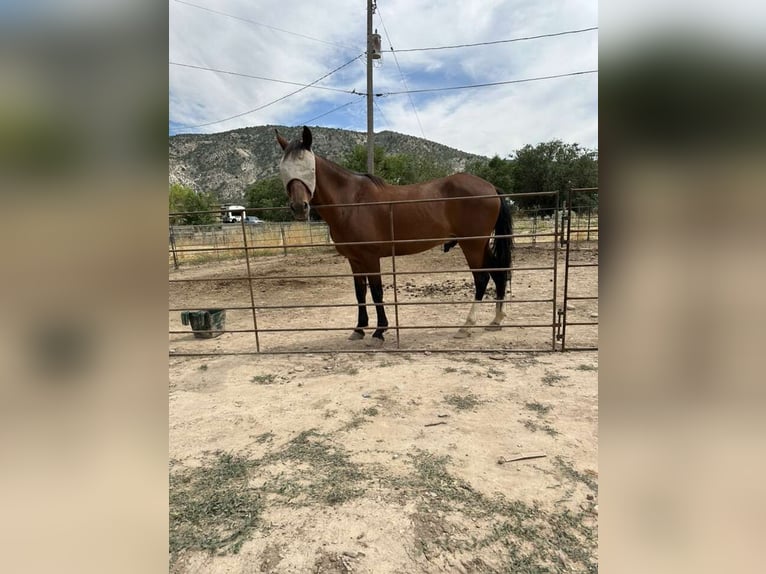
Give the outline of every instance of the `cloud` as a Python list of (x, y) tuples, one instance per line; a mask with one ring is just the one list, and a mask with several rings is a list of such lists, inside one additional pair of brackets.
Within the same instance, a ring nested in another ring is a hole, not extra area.
[[(551, 3), (494, 0), (480, 3), (452, 1), (394, 0), (381, 3), (373, 24), (382, 37), (383, 59), (373, 72), (376, 93), (504, 81), (564, 73), (597, 68), (598, 32), (469, 48), (432, 51), (398, 52), (395, 59), (390, 50), (483, 42), (597, 26), (596, 1), (559, 1)], [(307, 84), (365, 51), (365, 3), (336, 0), (308, 4), (292, 0), (248, 2), (233, 0), (188, 0), (201, 6), (249, 20), (243, 21), (170, 0), (170, 61)], [(472, 153), (506, 156), (523, 145), (555, 138), (597, 148), (597, 74), (498, 87), (411, 95), (418, 115), (406, 95), (376, 98), (375, 127), (424, 137)], [(263, 106), (300, 89), (295, 86), (170, 65), (171, 133), (223, 131), (251, 125), (278, 124), (296, 125), (354, 100), (357, 96), (309, 88), (251, 114), (202, 127), (180, 128), (213, 122)], [(314, 124), (366, 131), (365, 105), (356, 103), (320, 117)], [(319, 83), (323, 86), (366, 92), (366, 68), (363, 58)]]

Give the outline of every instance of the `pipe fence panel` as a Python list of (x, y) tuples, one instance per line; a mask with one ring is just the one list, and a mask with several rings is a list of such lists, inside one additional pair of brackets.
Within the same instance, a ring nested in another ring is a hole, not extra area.
[[(424, 352), (533, 352), (597, 348), (597, 322), (584, 320), (574, 312), (577, 307), (597, 306), (597, 295), (570, 293), (579, 279), (592, 285), (598, 238), (597, 190), (572, 190), (564, 197), (556, 191), (529, 195), (554, 196), (556, 208), (515, 210), (513, 216), (514, 260), (509, 268), (483, 270), (508, 270), (512, 277), (505, 302), (506, 319), (500, 332), (483, 332), (483, 325), (471, 330), (475, 336), (460, 340), (453, 339), (473, 301), (473, 278), (459, 247), (446, 254), (440, 247), (416, 255), (396, 255), (397, 246), (425, 239), (397, 239), (393, 234), (395, 205), (431, 201), (456, 201), (471, 199), (387, 201), (392, 240), (384, 243), (393, 253), (381, 260), (384, 297), (390, 323), (383, 348), (345, 339), (355, 325), (357, 303), (354, 295), (353, 276), (347, 261), (336, 252), (336, 245), (362, 245), (366, 242), (334, 244), (325, 222), (245, 222), (169, 226), (170, 301), (169, 314), (171, 354), (179, 356), (248, 354)], [(486, 316), (495, 309), (494, 291), (490, 288), (480, 307), (480, 315)], [(591, 329), (585, 339), (573, 339), (566, 326)], [(427, 238), (441, 243), (465, 239), (490, 239), (486, 236)], [(209, 310), (226, 312), (224, 324), (213, 324)], [(374, 303), (367, 298), (371, 322), (368, 333), (375, 329)], [(199, 324), (182, 324), (182, 319), (191, 315)], [(337, 207), (363, 207), (370, 204), (349, 204)], [(173, 213), (170, 221), (177, 221), (182, 214)], [(523, 194), (507, 194), (504, 198), (519, 197)]]

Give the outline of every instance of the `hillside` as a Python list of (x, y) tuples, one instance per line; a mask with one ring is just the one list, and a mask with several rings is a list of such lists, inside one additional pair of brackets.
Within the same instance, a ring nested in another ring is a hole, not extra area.
[[(257, 126), (213, 134), (194, 134), (170, 136), (169, 141), (169, 184), (179, 183), (199, 191), (211, 192), (221, 202), (240, 200), (246, 188), (260, 179), (277, 175), (281, 151), (275, 140), (274, 128), (289, 140), (300, 135), (300, 129), (281, 126)], [(428, 140), (387, 131), (375, 135), (375, 145), (383, 148), (389, 155), (402, 153), (427, 158), (445, 166), (452, 172), (464, 170), (467, 163), (482, 157), (454, 149)], [(366, 133), (332, 128), (312, 127), (313, 149), (323, 157), (339, 163), (356, 145), (366, 145)]]

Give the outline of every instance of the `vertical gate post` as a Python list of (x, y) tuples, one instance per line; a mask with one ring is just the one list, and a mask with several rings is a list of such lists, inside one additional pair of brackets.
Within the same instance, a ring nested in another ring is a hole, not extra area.
[(557, 303), (558, 299), (557, 286), (559, 254), (559, 236), (558, 213), (560, 201), (560, 190), (555, 193), (554, 224), (553, 251), (553, 280), (552, 303), (552, 329), (551, 350), (556, 351), (557, 331), (560, 325), (559, 320), (560, 315), (557, 312)]
[(563, 300), (561, 329), (560, 336), (562, 352), (566, 350), (566, 329), (567, 319), (568, 291), (571, 244), (571, 215), (572, 211), (571, 198), (571, 188), (567, 188), (566, 211), (566, 219), (567, 223), (566, 230), (565, 269), (564, 274), (564, 283)]
[(397, 349), (401, 348), (400, 347), (399, 313), (398, 304), (398, 295), (397, 280), (396, 265), (394, 224), (393, 208), (393, 204), (389, 204), (389, 213), (391, 237), (391, 245), (393, 288), (394, 301), (395, 319), (395, 329), (396, 333)]
[(243, 211), (242, 213), (241, 222), (246, 263), (249, 289), (250, 293), (251, 305), (254, 329), (254, 333), (256, 342), (256, 351), (260, 353), (259, 335), (257, 321), (254, 297), (253, 284), (253, 280), (251, 270), (249, 254), (247, 238), (247, 230), (245, 224), (245, 216)]

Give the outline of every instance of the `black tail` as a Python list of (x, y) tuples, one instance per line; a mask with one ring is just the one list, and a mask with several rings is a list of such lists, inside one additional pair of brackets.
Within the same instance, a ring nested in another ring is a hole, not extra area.
[[(491, 250), (492, 259), (491, 266), (498, 268), (510, 268), (511, 262), (511, 252), (513, 248), (513, 241), (512, 237), (498, 237), (512, 235), (513, 231), (511, 207), (505, 198), (501, 198), (501, 206), (494, 230), (495, 236)], [(510, 272), (504, 274), (508, 276)], [(498, 194), (502, 193), (499, 189)]]

